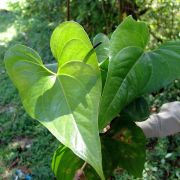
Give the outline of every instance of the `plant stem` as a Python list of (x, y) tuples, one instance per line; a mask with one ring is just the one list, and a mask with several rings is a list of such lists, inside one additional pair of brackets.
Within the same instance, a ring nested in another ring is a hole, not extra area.
[(67, 21), (71, 20), (70, 19), (70, 0), (67, 0)]
[(81, 168), (82, 171), (84, 171), (85, 166), (86, 168), (87, 162), (84, 162), (84, 163)]

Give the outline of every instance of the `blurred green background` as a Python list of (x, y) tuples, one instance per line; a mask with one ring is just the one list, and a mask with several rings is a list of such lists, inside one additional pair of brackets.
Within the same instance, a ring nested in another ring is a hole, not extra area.
[[(49, 44), (50, 35), (56, 26), (67, 19), (67, 13), (66, 0), (0, 0), (0, 179), (12, 179), (15, 169), (21, 169), (27, 173), (32, 173), (33, 179), (42, 180), (50, 180), (54, 178), (50, 168), (52, 155), (54, 151), (58, 146), (58, 141), (43, 127), (36, 121), (31, 119), (25, 112), (20, 101), (17, 91), (10, 81), (5, 70), (3, 60), (5, 51), (12, 45), (19, 43), (29, 46), (39, 52), (44, 62), (53, 62), (54, 60), (50, 51)], [(83, 0), (70, 0), (70, 18), (78, 22), (84, 27), (91, 39), (98, 33), (102, 32), (109, 35), (123, 19), (125, 17), (130, 14), (136, 19), (145, 21), (148, 25), (150, 30), (150, 42), (147, 49), (150, 49), (167, 40), (180, 38), (180, 0)], [(149, 180), (176, 180), (180, 179), (180, 173), (177, 168), (180, 168), (180, 136), (176, 135), (165, 138), (155, 139), (157, 138), (149, 139), (147, 143), (147, 159), (142, 179)], [(158, 111), (158, 109), (163, 103), (171, 101), (180, 100), (180, 81), (176, 80), (173, 84), (157, 93), (148, 96), (152, 111)], [(131, 176), (125, 171), (118, 169), (114, 174), (117, 180), (130, 180), (136, 178)]]

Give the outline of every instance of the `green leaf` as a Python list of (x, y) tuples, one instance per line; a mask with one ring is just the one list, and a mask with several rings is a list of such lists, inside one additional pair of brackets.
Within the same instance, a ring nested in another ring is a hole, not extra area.
[(106, 145), (106, 149), (111, 153), (111, 161), (109, 162), (112, 162), (125, 169), (131, 174), (137, 177), (142, 177), (142, 172), (144, 168), (145, 159), (146, 155), (146, 146), (145, 148), (146, 143), (146, 139), (143, 132), (142, 131), (134, 122), (120, 119), (121, 118), (117, 118), (111, 125), (111, 127), (108, 137), (105, 137), (104, 140), (103, 144)]
[(57, 74), (54, 73), (46, 68), (43, 64), (38, 54), (28, 47), (20, 45), (16, 45), (8, 50), (5, 56), (5, 63), (7, 71), (11, 79), (19, 91), (20, 96), (24, 107), (28, 114), (33, 118), (38, 120), (62, 143), (69, 148), (78, 156), (95, 168), (100, 177), (103, 179), (101, 152), (101, 148), (98, 127), (98, 111), (101, 92), (101, 80), (98, 72), (91, 66), (80, 61), (70, 61), (62, 65), (59, 69)]
[[(82, 26), (81, 26), (77, 23), (73, 21), (68, 21), (61, 24), (53, 31), (50, 42), (51, 50), (54, 56), (58, 62), (59, 66), (61, 66), (68, 61), (77, 60), (83, 61), (86, 56), (90, 50), (91, 51), (93, 47), (87, 35)], [(96, 59), (96, 55), (94, 52), (89, 58), (87, 64), (90, 64), (92, 67), (97, 69), (97, 61), (93, 60)]]
[(62, 180), (60, 179), (66, 180), (73, 179), (74, 176), (76, 172), (83, 164), (83, 160), (82, 160), (75, 155), (70, 149), (62, 145), (55, 151), (53, 158), (51, 167), (55, 175), (57, 180)]
[(125, 107), (122, 111), (120, 115), (122, 119), (130, 120), (135, 121), (142, 121), (148, 118), (150, 114), (150, 111), (148, 103), (145, 98), (141, 97), (134, 100), (134, 101)]
[(102, 96), (100, 105), (99, 122), (99, 128), (101, 129), (105, 127), (123, 108), (135, 99), (146, 93), (152, 92), (164, 87), (174, 80), (180, 78), (180, 41), (173, 42), (169, 42), (161, 46), (157, 49), (153, 51), (143, 53), (142, 49), (138, 47), (130, 47), (122, 49), (109, 63), (108, 75)]
[(155, 50), (151, 52), (144, 53), (144, 54), (141, 61), (145, 62), (145, 60), (150, 67), (151, 65), (151, 70), (149, 67), (149, 72), (146, 73), (151, 73), (149, 80), (143, 88), (141, 93), (147, 93), (156, 91), (163, 87), (165, 87), (174, 80), (180, 78), (180, 40), (176, 40), (178, 41), (170, 41), (163, 44), (158, 48)]
[[(55, 151), (52, 162), (51, 167), (54, 173), (57, 180), (68, 180), (73, 179), (77, 171), (78, 170), (83, 166), (84, 162), (83, 160), (78, 157), (68, 148), (63, 145), (60, 145), (56, 151)], [(92, 167), (87, 164), (86, 165), (84, 169), (84, 173), (87, 178), (93, 180), (98, 180), (99, 178), (95, 171), (94, 171)]]
[[(73, 178), (77, 170), (81, 168), (83, 166), (84, 162), (78, 157), (68, 148), (62, 145), (55, 151), (53, 158), (51, 167), (57, 179), (59, 180), (63, 179), (64, 180), (74, 179)], [(116, 147), (112, 145), (118, 145), (108, 141), (109, 139), (107, 138), (102, 140), (103, 144), (102, 144), (103, 164), (103, 168), (105, 175), (106, 179), (107, 179), (113, 174), (113, 170), (117, 167), (119, 161), (116, 156), (116, 159), (115, 157), (118, 152), (116, 151)], [(85, 177), (86, 175), (87, 179), (95, 180), (99, 180), (100, 179), (97, 174), (93, 169), (92, 167), (87, 164), (84, 169)], [(115, 154), (110, 154), (113, 152)], [(114, 157), (114, 159), (111, 158)]]
[[(103, 169), (107, 180), (113, 173), (114, 169), (120, 166), (125, 169), (130, 173), (135, 176), (142, 177), (142, 172), (144, 168), (145, 156), (145, 149), (146, 139), (141, 129), (135, 125), (135, 123), (127, 121), (119, 120), (113, 122), (111, 129), (106, 136), (101, 137), (102, 146), (103, 164)], [(52, 162), (52, 169), (57, 179), (60, 180), (62, 179), (65, 180), (73, 179), (74, 175), (75, 175), (76, 171), (82, 167), (84, 162), (78, 157), (68, 148), (62, 145), (55, 151)], [(87, 164), (84, 170), (85, 175), (88, 179), (95, 180), (99, 179), (98, 175), (94, 172), (92, 168)]]
[(51, 64), (45, 64), (45, 67), (51, 71), (55, 73), (57, 72), (58, 68), (58, 64), (57, 63), (53, 63)]
[(96, 48), (95, 47), (95, 52), (96, 52), (99, 63), (100, 63), (108, 59), (109, 57), (110, 50), (109, 52), (110, 43), (109, 39), (105, 34), (101, 33), (100, 33), (96, 35), (93, 40), (93, 44), (94, 46), (98, 44), (98, 43), (102, 43)]
[(102, 90), (103, 90), (106, 80), (108, 71), (109, 59), (107, 59), (100, 64), (99, 65), (101, 73), (102, 85)]
[(137, 22), (131, 17), (133, 16), (128, 16), (128, 17), (124, 19), (124, 20), (116, 29), (113, 33), (110, 40), (110, 44), (111, 58), (113, 57), (122, 49), (129, 46), (135, 46), (140, 47), (144, 49), (149, 39), (149, 33), (147, 25), (143, 22)]
[[(60, 179), (66, 180), (73, 179), (74, 175), (75, 175), (76, 171), (82, 167), (84, 163), (85, 162), (78, 157), (68, 148), (62, 145), (55, 151), (53, 158), (51, 167), (57, 179), (58, 180), (62, 180)], [(103, 167), (105, 175), (107, 180), (113, 172), (114, 168), (118, 166), (117, 162), (115, 167), (111, 158), (112, 155), (110, 154), (111, 150), (106, 148), (107, 143), (106, 141), (102, 141), (106, 144), (102, 145), (103, 149), (102, 148), (103, 158)], [(94, 180), (98, 180), (100, 179), (97, 174), (93, 169), (92, 167), (87, 164), (84, 169), (84, 173), (88, 180), (89, 179)]]

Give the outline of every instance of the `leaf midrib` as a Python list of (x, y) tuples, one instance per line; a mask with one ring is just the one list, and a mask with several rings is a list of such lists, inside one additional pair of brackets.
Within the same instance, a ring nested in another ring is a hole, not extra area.
[[(104, 117), (110, 108), (113, 102), (114, 102), (114, 98), (115, 99), (117, 94), (121, 88), (123, 83), (124, 83), (126, 79), (129, 74), (130, 72), (131, 74), (131, 72), (134, 67), (139, 61), (139, 60), (144, 54), (144, 52), (142, 52), (142, 53), (139, 57), (134, 63), (132, 66), (129, 70), (122, 82), (120, 86), (116, 92), (116, 93), (113, 98), (110, 104), (104, 113), (103, 112), (104, 116), (102, 117)], [(103, 98), (103, 95), (102, 96)]]

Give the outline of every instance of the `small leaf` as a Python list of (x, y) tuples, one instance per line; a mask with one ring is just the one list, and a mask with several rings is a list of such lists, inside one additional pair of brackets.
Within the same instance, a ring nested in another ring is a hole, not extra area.
[(70, 149), (62, 145), (55, 151), (53, 158), (51, 167), (57, 179), (58, 180), (66, 180), (73, 179), (74, 175), (75, 177), (75, 173), (83, 164), (83, 160), (82, 160), (75, 155)]
[(143, 22), (137, 22), (131, 17), (133, 16), (128, 16), (128, 17), (124, 19), (124, 20), (116, 29), (113, 33), (110, 40), (110, 44), (111, 58), (115, 56), (120, 50), (129, 46), (135, 46), (140, 47), (144, 49), (149, 39), (149, 33), (147, 25)]
[(145, 98), (141, 97), (134, 100), (134, 101), (125, 107), (122, 111), (120, 115), (122, 119), (136, 121), (142, 121), (148, 118), (150, 114), (150, 111), (149, 106)]
[[(58, 149), (55, 151), (52, 162), (51, 166), (53, 171), (55, 175), (57, 180), (68, 180), (72, 179), (77, 175), (77, 171), (83, 166), (84, 162), (83, 160), (78, 157), (68, 148), (63, 145), (60, 145)], [(98, 180), (99, 178), (95, 171), (94, 171), (92, 167), (87, 164), (84, 169), (84, 175), (87, 179)]]
[[(69, 61), (76, 60), (83, 61), (84, 57), (85, 58), (89, 51), (91, 51), (93, 47), (87, 35), (82, 26), (77, 23), (73, 21), (68, 21), (61, 24), (53, 31), (50, 42), (51, 50), (54, 56), (58, 62), (59, 66), (61, 66), (65, 63)], [(97, 63), (99, 63), (93, 59), (96, 59), (96, 55), (94, 52), (89, 59), (87, 63), (88, 64), (90, 64), (93, 68), (97, 69)]]
[[(82, 160), (78, 157), (68, 148), (63, 145), (61, 145), (55, 152), (53, 158), (51, 167), (57, 179), (59, 180), (63, 179), (64, 180), (74, 179), (73, 178), (78, 170), (83, 166), (84, 162), (83, 160)], [(105, 177), (107, 180), (113, 173), (113, 171), (118, 165), (119, 160), (116, 155), (118, 153), (116, 150), (116, 146), (117, 144), (110, 141), (115, 141), (112, 139), (106, 138), (104, 139), (102, 136), (102, 144), (103, 166)], [(83, 169), (85, 177), (88, 179), (94, 180), (98, 180), (100, 179), (97, 174), (92, 167), (88, 164), (87, 163), (84, 169)]]
[(96, 48), (95, 49), (99, 63), (103, 62), (104, 61), (109, 58), (109, 53), (110, 53), (109, 49), (110, 45), (109, 39), (105, 34), (101, 33), (100, 33), (96, 35), (93, 40), (93, 44), (94, 46), (99, 43), (101, 42), (101, 44)]
[(101, 149), (100, 140), (98, 130), (98, 110), (101, 91), (101, 80), (98, 72), (91, 66), (80, 61), (70, 61), (61, 66), (57, 74), (53, 73), (44, 66), (38, 54), (28, 47), (20, 45), (16, 45), (8, 50), (5, 56), (5, 63), (7, 71), (11, 79), (19, 91), (20, 96), (24, 107), (28, 114), (33, 118), (38, 120), (62, 143), (69, 148), (78, 156), (93, 166), (101, 178), (103, 179)]

